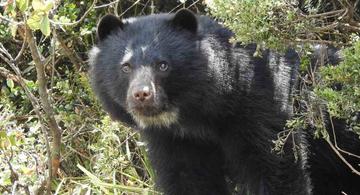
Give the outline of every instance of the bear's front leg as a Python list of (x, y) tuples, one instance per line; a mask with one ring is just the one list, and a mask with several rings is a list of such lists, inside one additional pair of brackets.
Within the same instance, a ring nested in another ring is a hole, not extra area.
[(223, 168), (223, 156), (219, 147), (212, 143), (205, 141), (193, 138), (175, 137), (171, 132), (167, 132), (163, 130), (143, 130), (142, 135), (148, 143), (149, 156), (156, 173), (156, 185), (167, 195), (225, 195), (229, 194), (225, 180)]

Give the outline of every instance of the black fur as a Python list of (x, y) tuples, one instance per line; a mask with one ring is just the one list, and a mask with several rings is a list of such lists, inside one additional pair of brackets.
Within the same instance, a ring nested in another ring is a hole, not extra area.
[[(296, 82), (295, 76), (299, 62), (298, 56), (294, 50), (288, 50), (282, 55), (265, 50), (260, 57), (253, 57), (257, 45), (233, 46), (228, 40), (233, 36), (232, 32), (207, 17), (194, 15), (185, 9), (175, 14), (160, 14), (134, 18), (121, 22), (122, 28), (113, 28), (120, 23), (112, 19), (101, 22), (98, 29), (100, 41), (90, 54), (92, 85), (107, 112), (115, 119), (137, 128), (148, 145), (150, 158), (157, 175), (157, 184), (165, 194), (205, 194), (231, 194), (294, 195), (311, 194), (312, 186), (306, 162), (308, 146), (313, 146), (305, 141), (306, 135), (295, 135), (295, 141), (304, 147), (299, 156), (299, 160), (295, 161), (291, 143), (285, 144), (284, 154), (278, 155), (271, 152), (276, 134), (283, 129), (285, 121), (291, 113), (290, 97)], [(134, 98), (134, 94), (140, 90), (149, 92), (151, 98), (142, 102)], [(166, 70), (159, 68), (164, 63), (170, 66)], [(315, 194), (323, 194), (323, 186)]]
[[(309, 151), (308, 156), (308, 164), (310, 165), (308, 168), (313, 186), (313, 195), (318, 195), (326, 194), (335, 195), (345, 193), (348, 195), (353, 195), (360, 194), (360, 177), (351, 171), (348, 166), (344, 164), (331, 148), (327, 142), (323, 140), (315, 140), (310, 136), (308, 136)], [(344, 121), (333, 119), (335, 133), (339, 147), (344, 150), (354, 154), (358, 154), (360, 150), (360, 145), (358, 139), (358, 135), (349, 131), (345, 131), (346, 127)], [(359, 163), (359, 159), (355, 157), (342, 153), (342, 154), (351, 165), (356, 169), (358, 169)], [(330, 138), (334, 144), (334, 141), (332, 131), (329, 131)], [(331, 127), (327, 128), (331, 130)]]
[(107, 15), (102, 18), (100, 23), (98, 24), (98, 28), (97, 35), (99, 39), (99, 40), (103, 40), (114, 31), (118, 29), (118, 28), (122, 28), (123, 24), (116, 16), (112, 15)]
[(182, 28), (194, 33), (196, 33), (197, 29), (197, 20), (194, 14), (188, 10), (186, 9), (181, 9), (183, 10), (179, 10), (172, 20), (172, 22), (175, 28)]

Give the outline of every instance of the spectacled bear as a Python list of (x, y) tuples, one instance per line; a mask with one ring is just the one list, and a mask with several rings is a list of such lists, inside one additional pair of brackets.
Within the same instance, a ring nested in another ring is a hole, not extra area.
[[(298, 134), (294, 135), (293, 140), (301, 149), (298, 160), (294, 160), (293, 143), (285, 143), (283, 154), (279, 155), (272, 152), (273, 145), (272, 141), (283, 128), (292, 111), (291, 98), (296, 81), (296, 75), (299, 64), (298, 54), (290, 48), (283, 55), (267, 50), (263, 52), (261, 57), (255, 57), (256, 45), (234, 45), (229, 42), (234, 33), (208, 17), (195, 15), (184, 8), (174, 14), (158, 14), (120, 20), (112, 15), (107, 15), (100, 20), (97, 31), (99, 42), (90, 52), (91, 75), (93, 88), (104, 108), (113, 118), (137, 129), (147, 144), (150, 160), (156, 172), (156, 184), (166, 195), (224, 195), (229, 194), (274, 195), (303, 195), (314, 194), (340, 194), (340, 190), (352, 192), (360, 189), (351, 185), (341, 185), (349, 180), (323, 182), (319, 188), (312, 181), (312, 169), (318, 178), (323, 174), (321, 164), (317, 164), (315, 153), (322, 153), (329, 149), (322, 145), (312, 151), (306, 135)], [(344, 176), (352, 174), (344, 167), (338, 170)], [(309, 159), (317, 165), (313, 167), (308, 164)]]

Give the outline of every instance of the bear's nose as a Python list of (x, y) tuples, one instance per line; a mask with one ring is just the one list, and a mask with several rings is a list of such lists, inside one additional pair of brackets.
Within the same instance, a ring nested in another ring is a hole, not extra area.
[(143, 102), (150, 100), (152, 98), (152, 94), (149, 87), (148, 86), (144, 86), (140, 88), (139, 88), (135, 90), (134, 89), (133, 98), (138, 101)]

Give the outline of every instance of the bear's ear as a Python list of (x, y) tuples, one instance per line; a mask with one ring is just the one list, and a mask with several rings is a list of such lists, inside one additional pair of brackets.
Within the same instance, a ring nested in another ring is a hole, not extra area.
[(99, 40), (101, 41), (103, 40), (114, 31), (118, 29), (118, 28), (122, 29), (123, 28), (123, 24), (121, 20), (117, 17), (113, 15), (109, 14), (101, 18), (97, 28), (97, 35)]
[(196, 33), (197, 31), (197, 27), (198, 25), (196, 15), (195, 17), (194, 13), (187, 9), (182, 9), (178, 11), (177, 11), (174, 16), (171, 22), (175, 27), (187, 30), (193, 33)]

